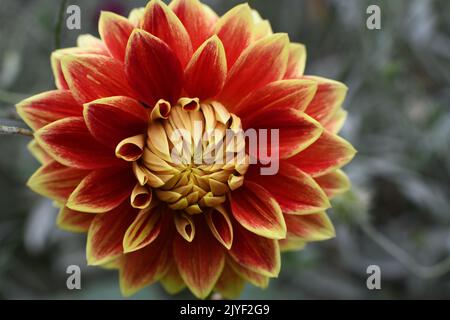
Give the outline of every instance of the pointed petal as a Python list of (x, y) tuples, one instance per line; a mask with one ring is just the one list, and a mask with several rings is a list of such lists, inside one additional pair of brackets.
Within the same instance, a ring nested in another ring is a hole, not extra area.
[(344, 193), (350, 189), (351, 185), (350, 181), (346, 174), (341, 170), (337, 170), (321, 176), (315, 178), (315, 180), (325, 192), (330, 199), (337, 195)]
[(302, 77), (305, 69), (307, 55), (306, 48), (303, 44), (297, 43), (291, 43), (289, 46), (289, 57), (287, 69), (283, 79), (298, 79)]
[(342, 104), (345, 98), (348, 88), (342, 83), (336, 81), (323, 78), (320, 77), (306, 76), (305, 79), (309, 79), (318, 82), (318, 88), (316, 94), (314, 98), (308, 106), (306, 110), (306, 113), (321, 123), (325, 123), (335, 112)]
[(100, 15), (99, 22), (99, 31), (101, 38), (106, 45), (111, 56), (121, 61), (124, 61), (127, 43), (130, 36), (134, 28), (133, 24), (126, 18), (112, 12), (102, 11)]
[(46, 92), (33, 96), (22, 101), (16, 105), (17, 111), (21, 117), (33, 130), (37, 130), (46, 125), (57, 120), (73, 116), (82, 116), (82, 106), (75, 101), (70, 91), (62, 90), (55, 90)]
[(135, 8), (131, 10), (129, 15), (128, 18), (128, 19), (133, 26), (135, 27), (139, 27), (143, 18), (145, 10), (145, 7), (138, 7), (140, 8)]
[(153, 242), (158, 236), (160, 232), (161, 228), (161, 221), (162, 223), (161, 215), (163, 212), (161, 206), (157, 206), (149, 209), (142, 210), (127, 230), (123, 239), (123, 244), (124, 252), (127, 253), (139, 250)]
[(264, 237), (272, 239), (283, 239), (286, 235), (286, 228), (281, 209), (274, 197), (264, 188), (253, 182), (245, 181), (243, 186), (232, 193), (231, 200), (231, 207), (234, 218), (245, 228), (251, 232)]
[(47, 164), (53, 160), (49, 154), (39, 145), (35, 139), (34, 139), (30, 141), (30, 142), (27, 146), (27, 148), (30, 152), (41, 165)]
[(174, 219), (175, 225), (179, 235), (180, 235), (188, 242), (192, 242), (195, 236), (195, 231), (196, 231), (194, 222), (192, 218), (188, 215), (183, 213), (184, 214), (177, 214)]
[(268, 190), (273, 196), (279, 204), (283, 213), (294, 214), (306, 214), (313, 213), (325, 210), (331, 206), (327, 197), (318, 184), (309, 176), (293, 165), (281, 160), (278, 173), (275, 175), (260, 175), (259, 171), (257, 168), (248, 173), (248, 178), (256, 182)]
[(229, 254), (239, 265), (251, 271), (267, 277), (277, 277), (280, 270), (281, 263), (280, 258), (280, 253), (277, 240), (265, 238), (257, 235), (241, 227), (238, 223), (234, 223), (234, 242)]
[[(90, 34), (82, 34), (77, 37), (77, 47), (86, 51), (83, 53), (93, 53), (97, 54), (108, 55), (108, 51), (105, 45), (102, 40)], [(65, 49), (60, 49), (63, 50)]]
[(131, 98), (122, 96), (103, 98), (91, 102), (84, 105), (83, 115), (87, 126), (92, 135), (99, 141), (105, 145), (114, 149), (123, 139), (140, 134), (145, 133), (147, 127), (148, 117), (147, 110), (137, 101)]
[(203, 100), (216, 96), (222, 89), (225, 81), (227, 70), (227, 66), (224, 48), (220, 40), (217, 36), (213, 36), (200, 47), (198, 49), (193, 56), (186, 69), (185, 74), (185, 89), (189, 95)]
[(286, 222), (288, 229), (288, 239), (296, 239), (304, 241), (316, 241), (327, 240), (335, 236), (335, 231), (331, 221), (326, 214), (326, 213), (322, 212), (320, 213), (305, 215), (285, 215)]
[(233, 242), (233, 229), (231, 220), (227, 211), (222, 205), (211, 210), (206, 213), (206, 220), (209, 227), (213, 235), (228, 251), (231, 247)]
[(227, 266), (228, 266), (238, 275), (253, 285), (260, 288), (264, 289), (268, 287), (269, 281), (269, 277), (261, 275), (261, 274), (254, 272), (240, 265), (231, 258), (229, 256), (227, 260)]
[[(169, 270), (170, 267), (173, 263), (171, 257), (171, 253), (173, 241), (173, 228), (165, 228), (160, 234), (157, 239), (140, 250), (126, 254), (123, 258), (119, 272), (121, 292), (125, 296), (129, 296), (135, 293), (144, 287), (151, 284), (156, 281), (160, 280)], [(173, 219), (171, 213), (169, 219)], [(170, 226), (169, 223), (166, 227)]]
[[(267, 129), (267, 137), (263, 144), (260, 138), (258, 145), (258, 155), (254, 154), (250, 149), (251, 155), (261, 158), (270, 155), (274, 158), (278, 155), (280, 159), (287, 159), (301, 152), (319, 139), (323, 131), (323, 127), (315, 120), (306, 114), (295, 109), (287, 109), (281, 112), (275, 109), (270, 108), (258, 113), (249, 120), (244, 123), (246, 128), (261, 129)], [(278, 140), (269, 139), (268, 135), (278, 134)]]
[(144, 15), (141, 27), (144, 30), (159, 38), (169, 46), (177, 56), (182, 67), (186, 66), (193, 54), (192, 44), (189, 36), (183, 24), (169, 7), (161, 1), (157, 0), (154, 0), (149, 2), (145, 9)]
[(287, 237), (289, 238), (279, 240), (279, 244), (281, 252), (296, 251), (298, 251), (304, 249), (307, 243), (306, 241), (299, 239), (291, 238)]
[(339, 168), (350, 162), (356, 153), (356, 151), (350, 143), (338, 136), (324, 131), (320, 138), (307, 148), (298, 154), (288, 159), (288, 162), (296, 166), (306, 173), (311, 175), (314, 177), (326, 174)]
[(217, 282), (214, 290), (218, 292), (226, 299), (234, 299), (238, 297), (242, 292), (245, 286), (245, 282), (243, 278), (238, 275), (231, 267), (225, 266), (223, 271), (218, 281)]
[(218, 18), (217, 14), (197, 0), (173, 0), (169, 6), (177, 16), (183, 24), (190, 37), (194, 51), (207, 39), (213, 35), (216, 22), (217, 22)]
[(87, 260), (89, 265), (100, 265), (115, 259), (123, 254), (122, 240), (126, 231), (136, 216), (137, 210), (132, 208), (126, 200), (121, 205), (110, 211), (96, 215), (90, 226), (87, 239), (86, 252)]
[(128, 43), (125, 66), (129, 82), (139, 95), (140, 99), (150, 106), (154, 106), (161, 98), (175, 104), (178, 99), (182, 88), (183, 74), (182, 68), (174, 52), (162, 40), (149, 33), (139, 29), (135, 29), (132, 34)]
[(252, 119), (250, 118), (260, 112), (274, 109), (280, 112), (287, 109), (293, 109), (303, 112), (312, 100), (317, 89), (317, 83), (313, 81), (301, 79), (302, 80), (281, 80), (270, 83), (252, 92), (236, 106), (228, 109), (242, 118), (243, 122)]
[(69, 87), (64, 75), (61, 64), (61, 60), (65, 55), (82, 54), (91, 54), (108, 55), (107, 49), (97, 45), (90, 45), (88, 46), (85, 42), (87, 41), (82, 41), (83, 47), (76, 47), (60, 49), (52, 52), (51, 57), (51, 65), (55, 80), (55, 84), (58, 89), (62, 89), (66, 90), (70, 88)]
[(89, 228), (91, 223), (96, 216), (93, 214), (80, 212), (72, 210), (66, 207), (62, 207), (59, 212), (57, 219), (57, 224), (61, 229), (72, 232), (87, 232)]
[(339, 108), (333, 115), (333, 116), (324, 122), (324, 128), (330, 132), (336, 134), (342, 129), (347, 118), (347, 111), (346, 111), (341, 108)]
[(114, 155), (114, 149), (107, 148), (95, 140), (90, 133), (82, 117), (68, 117), (54, 122), (38, 130), (34, 136), (37, 141), (42, 148), (55, 159), (62, 164), (82, 169), (94, 169), (116, 165), (122, 163)]
[(176, 294), (183, 290), (186, 286), (178, 271), (176, 263), (173, 262), (167, 272), (161, 280), (160, 280), (163, 287), (166, 291), (168, 293), (172, 295)]
[(185, 283), (196, 297), (203, 299), (208, 296), (220, 276), (224, 266), (225, 261), (224, 248), (215, 240), (205, 222), (200, 219), (195, 219), (196, 231), (195, 237), (192, 242), (188, 242), (179, 235), (176, 236), (174, 244), (174, 258), (181, 276)]
[(123, 63), (118, 60), (106, 56), (91, 54), (85, 54), (81, 55), (66, 55), (61, 58), (61, 64), (63, 73), (69, 87), (75, 98), (78, 102), (83, 104), (100, 98), (114, 96), (128, 96), (133, 97), (134, 93), (128, 84), (125, 74)]
[(252, 12), (248, 4), (244, 3), (236, 6), (219, 18), (216, 25), (216, 33), (222, 41), (224, 45), (227, 58), (227, 63), (230, 69), (233, 66), (240, 56), (243, 51), (251, 44), (254, 38), (254, 34)]
[(257, 89), (271, 82), (280, 80), (284, 74), (286, 69), (288, 56), (288, 46), (289, 40), (286, 34), (275, 34), (257, 41), (248, 47), (241, 55), (234, 65), (230, 68), (224, 88), (220, 96), (220, 100), (226, 104), (231, 105), (236, 104), (248, 94)]
[(100, 213), (110, 211), (118, 206), (131, 195), (132, 190), (136, 182), (135, 178), (130, 167), (127, 166), (123, 167), (118, 167), (96, 170), (86, 176), (70, 196), (66, 205), (71, 209), (84, 212)]
[(88, 171), (67, 167), (55, 161), (51, 161), (38, 169), (30, 178), (26, 184), (35, 192), (39, 194), (61, 202), (65, 202), (76, 187), (89, 172)]

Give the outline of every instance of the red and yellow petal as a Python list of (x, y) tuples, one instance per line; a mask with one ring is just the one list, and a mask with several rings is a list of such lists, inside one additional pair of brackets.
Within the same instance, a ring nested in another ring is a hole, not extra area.
[(81, 233), (87, 232), (89, 228), (91, 223), (96, 216), (93, 214), (75, 211), (70, 209), (66, 207), (62, 207), (59, 212), (57, 219), (57, 224), (61, 229), (72, 232), (83, 232)]
[(286, 228), (281, 209), (275, 198), (264, 188), (256, 183), (248, 181), (245, 181), (243, 186), (233, 192), (231, 196), (231, 207), (234, 218), (245, 228), (251, 232), (264, 237), (272, 239), (283, 239), (286, 235)]
[(221, 275), (215, 286), (214, 290), (218, 292), (226, 299), (234, 299), (238, 297), (242, 292), (245, 286), (245, 282), (243, 278), (238, 275), (231, 267), (226, 265), (223, 270)]
[(162, 214), (164, 214), (164, 210), (161, 206), (157, 206), (149, 209), (142, 210), (127, 230), (123, 239), (123, 244), (124, 252), (127, 253), (139, 250), (148, 245), (152, 243), (158, 236), (161, 230), (163, 222)]
[(171, 248), (173, 240), (173, 235), (172, 231), (166, 228), (158, 237), (154, 242), (137, 251), (125, 254), (121, 259), (121, 263), (119, 271), (121, 293), (125, 296), (129, 296), (135, 293), (144, 287), (149, 285), (163, 278), (168, 273), (170, 268), (173, 264), (171, 252)]
[[(306, 114), (295, 109), (288, 109), (281, 111), (274, 108), (268, 108), (258, 113), (253, 117), (244, 123), (245, 127), (256, 129), (267, 129), (267, 136), (266, 140), (260, 139), (257, 146), (258, 155), (253, 154), (255, 149), (250, 148), (250, 154), (261, 159), (263, 159), (270, 155), (273, 158), (287, 159), (299, 153), (307, 148), (319, 139), (324, 129), (318, 122)], [(278, 140), (272, 138), (276, 133), (278, 136)]]
[(123, 202), (130, 197), (132, 191), (136, 181), (130, 166), (125, 166), (121, 167), (115, 167), (97, 170), (92, 172), (84, 178), (75, 190), (71, 194), (66, 205), (71, 209), (84, 212), (100, 213), (109, 211), (116, 208)]
[(234, 228), (234, 242), (229, 254), (234, 260), (237, 263), (243, 267), (261, 275), (269, 277), (277, 277), (281, 266), (279, 246), (277, 240), (265, 238), (257, 235), (249, 231), (236, 222), (233, 224)]
[(127, 50), (125, 66), (129, 83), (136, 91), (140, 99), (152, 107), (161, 99), (167, 100), (172, 104), (176, 103), (181, 92), (183, 81), (183, 71), (180, 63), (173, 50), (163, 41), (151, 34), (143, 30), (135, 29), (129, 39)]
[(185, 28), (180, 20), (172, 10), (165, 4), (161, 1), (157, 0), (153, 0), (147, 4), (141, 24), (141, 28), (146, 31), (165, 42), (177, 56), (179, 61), (184, 68), (192, 57), (193, 52), (191, 40)]
[(99, 31), (101, 38), (107, 47), (109, 52), (111, 56), (121, 61), (124, 61), (128, 40), (135, 26), (126, 18), (111, 12), (106, 11), (102, 11), (99, 20)]
[(227, 65), (225, 53), (223, 45), (217, 36), (213, 36), (202, 45), (198, 49), (194, 54), (185, 71), (185, 89), (190, 96), (204, 100), (216, 96), (222, 89), (226, 78), (227, 70)]
[(90, 133), (82, 117), (68, 117), (54, 122), (38, 130), (34, 136), (41, 147), (50, 155), (59, 162), (67, 166), (75, 167), (81, 169), (96, 169), (104, 167), (112, 166), (122, 163), (114, 156), (114, 149), (110, 149), (98, 142)]
[(184, 238), (177, 234), (174, 244), (174, 258), (181, 276), (188, 287), (197, 298), (204, 299), (209, 295), (220, 276), (225, 263), (225, 256), (224, 249), (218, 241), (214, 238), (205, 222), (201, 219), (195, 219), (196, 231), (195, 236), (192, 242), (187, 242)]
[(193, 49), (196, 50), (204, 41), (212, 36), (214, 32), (215, 25), (218, 19), (217, 14), (208, 7), (197, 0), (173, 0), (169, 6), (177, 16), (184, 26), (190, 37)]
[(41, 165), (43, 165), (53, 161), (52, 157), (39, 145), (35, 139), (34, 139), (30, 141), (30, 142), (27, 146), (27, 148), (30, 152)]
[(327, 79), (319, 77), (311, 76), (306, 76), (303, 78), (312, 80), (317, 81), (318, 85), (317, 91), (313, 99), (306, 109), (306, 113), (318, 121), (323, 124), (327, 122), (328, 119), (332, 117), (335, 112), (342, 104), (345, 98), (348, 88), (344, 84), (337, 81)]
[(302, 77), (304, 73), (306, 62), (307, 55), (305, 45), (298, 43), (291, 43), (289, 46), (289, 57), (287, 69), (283, 79), (298, 79)]
[(30, 178), (26, 184), (36, 193), (60, 202), (65, 202), (73, 191), (84, 178), (88, 175), (89, 171), (68, 167), (65, 166), (55, 161), (51, 161), (39, 168)]
[(123, 249), (122, 240), (126, 231), (135, 218), (137, 213), (137, 210), (131, 207), (127, 201), (124, 201), (121, 205), (110, 211), (96, 215), (89, 228), (87, 240), (86, 251), (87, 261), (89, 265), (101, 265), (117, 258), (123, 254)]
[(356, 153), (356, 151), (351, 144), (342, 138), (326, 131), (324, 131), (320, 138), (307, 148), (298, 154), (288, 159), (287, 161), (301, 169), (304, 172), (314, 177), (315, 177), (329, 173), (349, 163)]
[(64, 90), (53, 90), (55, 91), (50, 91), (39, 94), (26, 99), (16, 105), (17, 111), (20, 116), (33, 130), (37, 130), (44, 126), (57, 120), (69, 117), (82, 115), (82, 106), (75, 101), (70, 91)]
[(252, 271), (240, 265), (231, 258), (229, 256), (227, 259), (227, 266), (228, 266), (238, 275), (253, 285), (260, 288), (267, 288), (267, 287), (269, 283), (269, 277), (260, 274)]
[(337, 134), (342, 128), (347, 118), (347, 111), (346, 111), (341, 108), (339, 108), (330, 118), (325, 121), (323, 125), (325, 129), (332, 133)]
[(219, 99), (227, 105), (233, 105), (239, 103), (248, 94), (267, 84), (282, 79), (287, 66), (289, 37), (285, 34), (274, 34), (255, 42), (246, 49), (244, 51), (233, 66), (229, 70), (226, 82)]
[(169, 268), (166, 274), (160, 280), (163, 287), (166, 291), (168, 293), (173, 295), (178, 293), (183, 290), (186, 286), (178, 271), (178, 267), (174, 261)]
[(225, 248), (229, 250), (232, 246), (233, 240), (233, 228), (231, 220), (228, 212), (224, 207), (220, 206), (213, 209), (206, 213), (206, 221), (213, 235)]
[(279, 244), (281, 252), (296, 251), (298, 251), (304, 249), (307, 243), (306, 241), (300, 239), (292, 238), (287, 237), (286, 239), (279, 240)]
[(329, 218), (325, 212), (312, 214), (304, 215), (293, 215), (285, 214), (285, 218), (287, 226), (288, 232), (287, 239), (294, 239), (308, 242), (313, 241), (318, 241), (327, 240), (335, 236), (335, 230), (332, 223)]
[(314, 178), (319, 185), (329, 198), (332, 198), (337, 195), (344, 193), (350, 189), (351, 185), (350, 181), (346, 174), (341, 170), (337, 170), (327, 174)]
[(124, 69), (123, 63), (113, 58), (105, 56), (92, 54), (81, 54), (79, 55), (66, 55), (61, 58), (61, 65), (64, 77), (74, 97), (78, 102), (83, 104), (101, 98), (113, 96), (128, 96), (133, 97), (134, 93), (128, 84)]
[(268, 190), (276, 200), (284, 213), (300, 215), (313, 213), (323, 211), (331, 206), (327, 196), (317, 183), (310, 176), (291, 164), (285, 161), (281, 161), (277, 175), (268, 175), (264, 176), (259, 174), (258, 168), (252, 169), (248, 174), (248, 179), (256, 182)]
[(216, 33), (223, 43), (225, 48), (226, 55), (229, 68), (233, 66), (240, 56), (243, 51), (253, 42), (254, 36), (254, 30), (252, 12), (248, 4), (241, 4), (236, 6), (219, 18), (216, 25)]
[(243, 122), (249, 121), (254, 116), (261, 112), (269, 110), (276, 110), (280, 112), (290, 109), (294, 109), (300, 112), (304, 111), (312, 100), (317, 89), (317, 83), (313, 81), (301, 79), (302, 80), (281, 80), (270, 83), (252, 92), (236, 106), (229, 108), (232, 112), (241, 117)]
[(104, 98), (93, 101), (84, 105), (83, 115), (87, 126), (92, 135), (99, 141), (107, 146), (115, 149), (120, 142), (126, 138), (145, 133), (148, 121), (148, 111), (137, 101), (131, 98), (123, 96)]

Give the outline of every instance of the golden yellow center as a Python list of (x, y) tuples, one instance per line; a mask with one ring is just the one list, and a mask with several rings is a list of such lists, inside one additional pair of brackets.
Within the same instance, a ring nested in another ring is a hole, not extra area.
[(171, 106), (165, 101), (158, 102), (153, 111), (150, 119), (144, 148), (142, 156), (133, 166), (136, 176), (151, 187), (159, 200), (166, 202), (172, 210), (183, 210), (190, 214), (202, 213), (207, 208), (220, 206), (226, 199), (228, 193), (238, 188), (242, 185), (248, 166), (248, 158), (245, 154), (245, 141), (243, 137), (240, 119), (236, 116), (228, 112), (224, 106), (217, 102), (199, 103), (197, 99), (181, 99), (176, 106)]

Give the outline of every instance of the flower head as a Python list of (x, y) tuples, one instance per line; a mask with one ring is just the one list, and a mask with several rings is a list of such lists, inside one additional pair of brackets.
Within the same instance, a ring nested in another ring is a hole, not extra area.
[[(349, 143), (336, 135), (347, 116), (341, 107), (347, 88), (341, 83), (323, 78), (303, 75), (306, 55), (304, 45), (290, 42), (286, 34), (273, 33), (269, 24), (246, 4), (238, 5), (220, 18), (208, 7), (195, 0), (175, 0), (168, 6), (161, 1), (153, 0), (144, 8), (133, 10), (128, 18), (102, 11), (99, 23), (100, 39), (87, 35), (80, 36), (77, 47), (54, 51), (51, 58), (57, 89), (26, 99), (17, 106), (19, 114), (35, 132), (30, 149), (42, 165), (27, 183), (33, 190), (54, 200), (60, 208), (57, 224), (64, 229), (87, 233), (87, 259), (89, 264), (119, 269), (122, 293), (129, 295), (159, 280), (168, 292), (175, 293), (187, 286), (196, 297), (205, 298), (214, 290), (229, 298), (238, 295), (246, 281), (260, 287), (266, 287), (270, 278), (277, 277), (280, 269), (280, 250), (299, 250), (308, 242), (328, 239), (334, 236), (334, 229), (325, 211), (330, 205), (329, 198), (346, 190), (350, 183), (340, 168), (351, 160), (356, 152)], [(267, 175), (268, 159), (277, 163)], [(253, 141), (245, 134), (254, 129)]]

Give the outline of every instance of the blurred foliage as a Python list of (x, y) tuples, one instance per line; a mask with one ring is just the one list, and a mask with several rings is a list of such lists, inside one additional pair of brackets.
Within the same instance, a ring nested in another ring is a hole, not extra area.
[[(450, 256), (450, 2), (446, 0), (399, 0), (395, 1), (325, 0), (254, 0), (249, 3), (272, 22), (274, 32), (288, 32), (291, 40), (306, 44), (308, 51), (307, 73), (328, 77), (342, 81), (350, 87), (345, 105), (350, 115), (342, 133), (360, 152), (346, 170), (353, 181), (353, 190), (334, 201), (335, 210), (330, 212), (337, 228), (337, 239), (309, 245), (302, 252), (284, 254), (281, 276), (264, 291), (247, 286), (242, 298), (289, 299), (323, 299), (450, 298), (450, 275), (444, 272), (426, 277), (412, 267), (405, 266), (397, 252), (387, 252), (377, 241), (382, 233), (389, 243), (404, 249), (402, 253), (421, 265), (432, 265)], [(49, 202), (32, 193), (25, 186), (26, 180), (38, 166), (26, 149), (27, 138), (14, 136), (0, 136), (0, 298), (121, 299), (116, 272), (87, 267), (84, 256), (85, 236), (62, 232), (54, 226), (56, 211)], [(2, 124), (21, 125), (14, 112), (13, 104), (25, 97), (54, 87), (49, 60), (54, 42), (59, 0), (0, 0), (0, 116)], [(99, 9), (109, 9), (126, 15), (130, 8), (144, 5), (145, 1), (80, 0), (71, 2), (82, 8), (82, 31), (69, 31), (62, 27), (61, 37), (62, 47), (74, 46), (78, 34), (97, 33), (96, 27)], [(66, 266), (77, 263), (82, 269), (82, 291), (66, 290)], [(382, 290), (372, 292), (366, 288), (366, 267), (372, 264), (380, 265), (382, 272)], [(366, 27), (366, 9), (370, 3), (381, 6), (382, 30), (369, 31)], [(133, 298), (160, 299), (168, 297), (158, 284), (145, 289)], [(239, 1), (210, 0), (205, 2), (222, 14)], [(193, 297), (185, 292), (174, 298), (188, 298)]]

